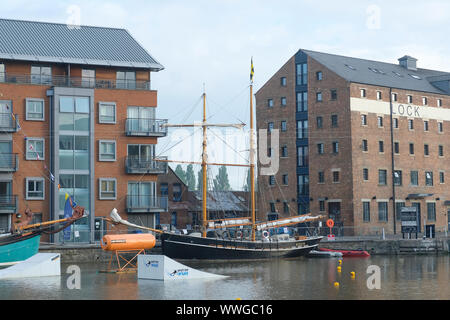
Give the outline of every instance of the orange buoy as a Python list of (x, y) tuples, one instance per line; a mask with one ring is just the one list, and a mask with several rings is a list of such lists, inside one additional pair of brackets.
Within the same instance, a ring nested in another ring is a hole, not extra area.
[(155, 237), (151, 234), (147, 233), (142, 233), (140, 234), (122, 234), (106, 235), (102, 238), (101, 245), (102, 249), (106, 251), (127, 250), (131, 250), (152, 249), (155, 245), (156, 241)]

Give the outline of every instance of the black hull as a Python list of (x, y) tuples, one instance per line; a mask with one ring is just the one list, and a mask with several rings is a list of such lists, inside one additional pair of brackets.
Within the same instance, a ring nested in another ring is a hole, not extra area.
[(307, 255), (311, 250), (316, 249), (322, 237), (314, 237), (303, 240), (280, 242), (268, 242), (254, 241), (256, 242), (237, 240), (228, 240), (209, 238), (202, 238), (183, 235), (167, 234), (162, 234), (161, 237), (162, 250), (163, 254), (171, 258), (184, 259), (232, 260), (248, 260), (259, 259), (282, 258), (297, 257)]

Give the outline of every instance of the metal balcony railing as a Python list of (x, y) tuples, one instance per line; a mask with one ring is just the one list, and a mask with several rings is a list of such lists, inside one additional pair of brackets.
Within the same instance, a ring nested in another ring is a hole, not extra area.
[(18, 154), (10, 153), (0, 153), (0, 172), (16, 172), (18, 169), (19, 160), (18, 158)]
[[(163, 174), (167, 173), (168, 166), (167, 162), (160, 161), (156, 161), (152, 159), (143, 159), (138, 156), (127, 156), (125, 159), (126, 174), (139, 174), (146, 173), (159, 174)], [(167, 160), (167, 157), (157, 157), (154, 159), (161, 160)]]
[(31, 84), (51, 86), (66, 87), (89, 88), (119, 89), (134, 90), (151, 90), (150, 81), (117, 79), (104, 79), (80, 77), (73, 77), (54, 75), (44, 75), (20, 74), (0, 73), (0, 82), (5, 83), (27, 84)]
[(150, 195), (127, 195), (127, 212), (131, 213), (160, 212), (166, 212), (168, 209), (168, 204), (167, 197), (158, 197)]
[(0, 212), (5, 213), (15, 213), (17, 210), (17, 203), (18, 196), (16, 195), (0, 195)]
[(12, 113), (2, 112), (4, 113), (0, 113), (0, 133), (2, 132), (6, 132), (10, 133), (11, 132), (15, 132), (19, 131), (20, 127), (18, 125), (18, 115)]
[(166, 119), (158, 119), (136, 118), (126, 118), (126, 126), (125, 131), (127, 136), (148, 136), (163, 137), (167, 135), (168, 129), (164, 124), (167, 124), (168, 120)]

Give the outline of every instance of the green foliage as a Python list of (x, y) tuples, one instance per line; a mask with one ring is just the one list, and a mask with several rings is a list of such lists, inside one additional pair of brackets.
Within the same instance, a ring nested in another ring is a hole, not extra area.
[(214, 180), (214, 191), (227, 191), (231, 190), (228, 177), (227, 170), (225, 166), (220, 166), (219, 171)]

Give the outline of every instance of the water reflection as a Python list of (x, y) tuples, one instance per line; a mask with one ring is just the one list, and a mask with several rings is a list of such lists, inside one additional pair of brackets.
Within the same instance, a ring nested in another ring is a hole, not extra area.
[[(99, 273), (106, 266), (97, 264), (80, 264), (81, 272), (81, 290), (68, 290), (66, 283), (69, 275), (63, 273), (68, 266), (62, 265), (62, 276), (32, 279), (8, 280), (0, 280), (0, 299), (106, 299), (201, 300), (205, 299), (232, 300), (239, 298), (246, 300), (257, 299), (265, 300), (304, 299), (387, 299), (450, 299), (449, 283), (450, 265), (448, 256), (375, 256), (366, 259), (356, 258), (343, 259), (342, 272), (337, 272), (338, 259), (283, 259), (271, 261), (236, 262), (185, 262), (190, 266), (204, 271), (229, 276), (225, 279), (215, 280), (199, 280), (161, 281), (137, 279), (136, 274), (121, 274)], [(367, 268), (370, 264), (380, 266), (381, 290), (371, 290), (367, 289)], [(339, 288), (334, 287), (334, 282), (339, 282)], [(352, 278), (349, 272), (355, 272), (356, 276)]]

